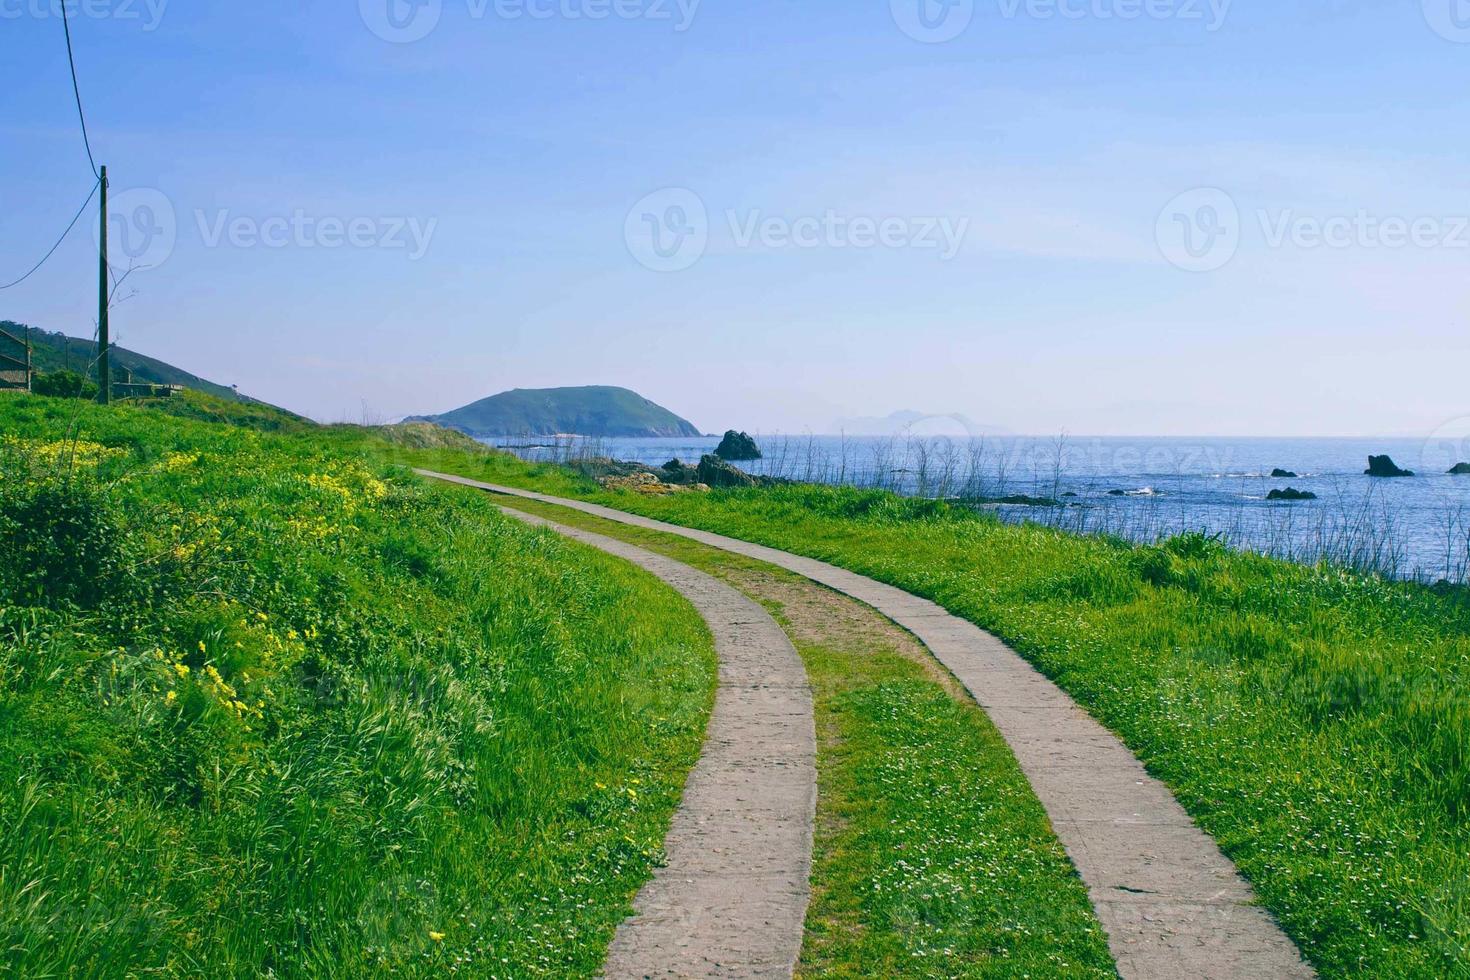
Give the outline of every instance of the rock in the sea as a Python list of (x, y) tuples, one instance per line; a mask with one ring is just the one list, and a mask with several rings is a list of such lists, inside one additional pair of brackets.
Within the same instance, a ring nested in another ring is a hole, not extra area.
[(699, 481), (712, 487), (746, 487), (755, 485), (756, 481), (752, 476), (731, 465), (716, 455), (703, 455), (697, 469)]
[(1390, 456), (1386, 455), (1369, 457), (1369, 468), (1364, 472), (1367, 476), (1388, 478), (1403, 477), (1414, 477), (1414, 472), (1402, 469), (1396, 465)]
[(1452, 469), (1448, 471), (1449, 475), (1470, 475), (1470, 463), (1462, 462), (1455, 465)]
[(1109, 496), (1120, 497), (1128, 496), (1127, 491), (1120, 489), (1112, 489), (1107, 492)]
[(1319, 499), (1315, 493), (1308, 491), (1302, 491), (1289, 487), (1285, 489), (1272, 489), (1268, 495), (1268, 500), (1275, 501), (1302, 501)]
[(762, 454), (754, 440), (746, 433), (728, 429), (715, 451), (715, 455), (724, 460), (731, 461), (740, 461), (757, 460), (762, 458)]
[(1276, 479), (1295, 479), (1300, 477), (1297, 473), (1276, 467), (1271, 474), (1271, 478)]
[(1020, 494), (990, 499), (984, 502), (1007, 505), (1034, 507), (1055, 507), (1060, 506), (1059, 501), (1051, 498), (1041, 497)]

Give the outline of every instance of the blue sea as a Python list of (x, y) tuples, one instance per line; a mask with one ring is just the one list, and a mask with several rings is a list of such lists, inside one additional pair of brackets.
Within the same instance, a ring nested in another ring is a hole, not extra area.
[[(906, 494), (939, 497), (1027, 495), (1061, 500), (1060, 507), (995, 506), (1003, 519), (1037, 521), (1087, 533), (1108, 533), (1146, 542), (1190, 530), (1216, 534), (1232, 546), (1307, 562), (1327, 560), (1397, 576), (1464, 581), (1470, 573), (1470, 476), (1449, 476), (1449, 468), (1470, 458), (1469, 432), (1425, 438), (1176, 438), (995, 436), (984, 438), (918, 437), (757, 436), (765, 458), (739, 465), (751, 473), (807, 481), (879, 487)], [(559, 460), (595, 454), (657, 466), (673, 458), (692, 463), (715, 448), (718, 438), (619, 439), (495, 440), (526, 459)], [(1369, 455), (1387, 454), (1416, 477), (1385, 480), (1364, 475)], [(1317, 494), (1317, 500), (1286, 503), (1267, 500), (1270, 490), (1289, 487)], [(1274, 468), (1296, 473), (1293, 477), (1271, 478)]]

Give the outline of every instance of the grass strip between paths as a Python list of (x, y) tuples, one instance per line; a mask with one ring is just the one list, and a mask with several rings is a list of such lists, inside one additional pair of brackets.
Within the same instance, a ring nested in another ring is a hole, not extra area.
[(664, 533), (629, 527), (559, 507), (515, 498), (495, 498), (498, 503), (635, 544), (719, 576), (764, 604), (792, 638), (806, 665), (815, 700), (818, 741), (819, 795), (811, 897), (799, 975), (829, 977), (1115, 977), (1104, 936), (1089, 905), (1087, 895), (1007, 745), (985, 715), (914, 638), (863, 605), (783, 570)]

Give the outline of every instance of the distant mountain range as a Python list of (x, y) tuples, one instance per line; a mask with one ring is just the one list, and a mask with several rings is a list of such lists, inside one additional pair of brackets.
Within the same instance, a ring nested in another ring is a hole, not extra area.
[(1002, 427), (979, 424), (958, 413), (927, 413), (910, 410), (901, 410), (884, 417), (860, 417), (840, 419), (833, 423), (832, 432), (850, 435), (881, 436), (932, 436), (971, 437), (1011, 435), (1010, 431)]
[(428, 421), (479, 438), (570, 435), (612, 438), (697, 437), (703, 434), (688, 421), (628, 389), (608, 385), (543, 389), (517, 389), (495, 395), (440, 415), (412, 417), (404, 421)]
[[(171, 385), (175, 384), (234, 401), (255, 402), (234, 389), (205, 379), (155, 358), (113, 345), (112, 350), (112, 374), (114, 383), (133, 382)], [(70, 370), (95, 380), (96, 343), (92, 340), (71, 337), (61, 333), (30, 328), (33, 368), (37, 373), (48, 373), (60, 370)], [(27, 328), (21, 324), (6, 320), (0, 322), (0, 329), (22, 338)]]

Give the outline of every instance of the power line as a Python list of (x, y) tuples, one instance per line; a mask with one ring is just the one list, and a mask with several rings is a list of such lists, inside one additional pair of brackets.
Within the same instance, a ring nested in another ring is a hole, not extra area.
[(92, 153), (78, 82), (69, 28), (69, 20), (67, 12), (67, 4), (65, 0), (60, 4), (66, 41), (66, 45), (75, 99), (87, 154), (94, 176), (100, 181), (100, 175)]
[(73, 229), (95, 195), (101, 182), (100, 178), (93, 186), (87, 198), (58, 240), (38, 263), (17, 280), (0, 286), (0, 290), (11, 288), (22, 283), (42, 267), (57, 250)]

